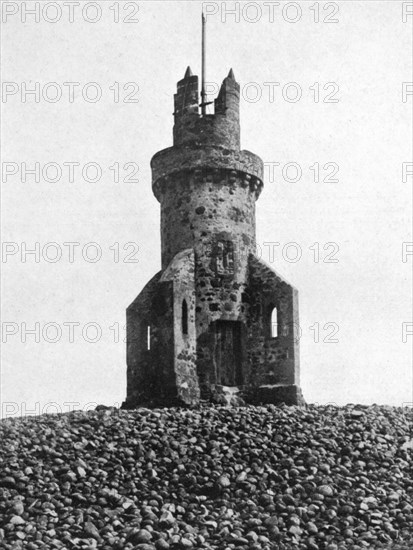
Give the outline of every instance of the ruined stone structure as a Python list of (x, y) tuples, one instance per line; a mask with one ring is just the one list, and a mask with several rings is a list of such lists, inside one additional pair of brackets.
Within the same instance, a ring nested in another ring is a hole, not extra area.
[(298, 291), (255, 255), (255, 203), (263, 187), (263, 162), (256, 154), (240, 149), (239, 86), (231, 70), (214, 102), (214, 114), (201, 114), (199, 108), (198, 78), (188, 69), (184, 78), (178, 82), (175, 98), (173, 146), (156, 153), (151, 162), (153, 191), (161, 206), (161, 229), (162, 269), (148, 283), (127, 310), (127, 396), (124, 407), (163, 404), (195, 404), (204, 399), (211, 399), (224, 390), (236, 392), (248, 402), (297, 404), (303, 402), (299, 385)]

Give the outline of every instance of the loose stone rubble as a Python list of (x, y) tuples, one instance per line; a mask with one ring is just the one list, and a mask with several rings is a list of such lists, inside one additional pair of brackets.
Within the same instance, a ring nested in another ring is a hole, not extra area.
[(177, 550), (181, 549), (316, 550), (386, 549), (405, 550), (413, 547), (413, 482), (411, 474), (412, 436), (410, 432), (412, 412), (408, 409), (379, 406), (269, 407), (241, 407), (207, 406), (194, 409), (140, 409), (132, 411), (104, 410), (2, 420), (0, 424), (2, 439), (0, 482), (0, 548), (5, 549), (56, 549)]

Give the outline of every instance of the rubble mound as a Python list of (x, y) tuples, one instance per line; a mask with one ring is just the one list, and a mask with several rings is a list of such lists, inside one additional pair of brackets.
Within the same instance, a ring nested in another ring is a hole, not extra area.
[(270, 405), (241, 407), (205, 406), (194, 409), (140, 409), (132, 411), (108, 409), (2, 420), (0, 424), (2, 444), (0, 478), (0, 548), (5, 549), (55, 549), (178, 550), (182, 549), (297, 550), (413, 549), (412, 462), (411, 409), (382, 406), (336, 406), (277, 407)]

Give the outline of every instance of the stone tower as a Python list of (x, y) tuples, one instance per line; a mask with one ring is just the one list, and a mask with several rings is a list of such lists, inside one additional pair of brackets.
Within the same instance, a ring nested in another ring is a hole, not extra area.
[(199, 107), (198, 77), (188, 68), (183, 79), (178, 82), (174, 102), (173, 146), (157, 152), (151, 160), (153, 193), (161, 205), (161, 230), (162, 268), (148, 283), (127, 310), (127, 396), (123, 407), (130, 408), (142, 405), (195, 404), (201, 400), (210, 399), (223, 391), (237, 392), (248, 402), (300, 404), (302, 400), (299, 381), (298, 291), (255, 255), (255, 205), (263, 186), (263, 161), (256, 155), (240, 148), (240, 131), (239, 110), (240, 88), (231, 70), (223, 82), (214, 104), (214, 114), (201, 114)]

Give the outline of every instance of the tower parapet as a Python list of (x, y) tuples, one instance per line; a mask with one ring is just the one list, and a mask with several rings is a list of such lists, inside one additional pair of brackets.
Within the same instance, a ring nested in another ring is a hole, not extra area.
[(240, 132), (239, 111), (240, 85), (236, 82), (232, 69), (222, 84), (217, 98), (213, 103), (215, 113), (202, 116), (198, 104), (198, 77), (193, 75), (189, 67), (184, 78), (177, 85), (177, 92), (174, 97), (175, 101), (174, 124), (173, 134), (174, 146), (191, 146), (196, 147), (210, 145), (236, 150), (240, 150)]

